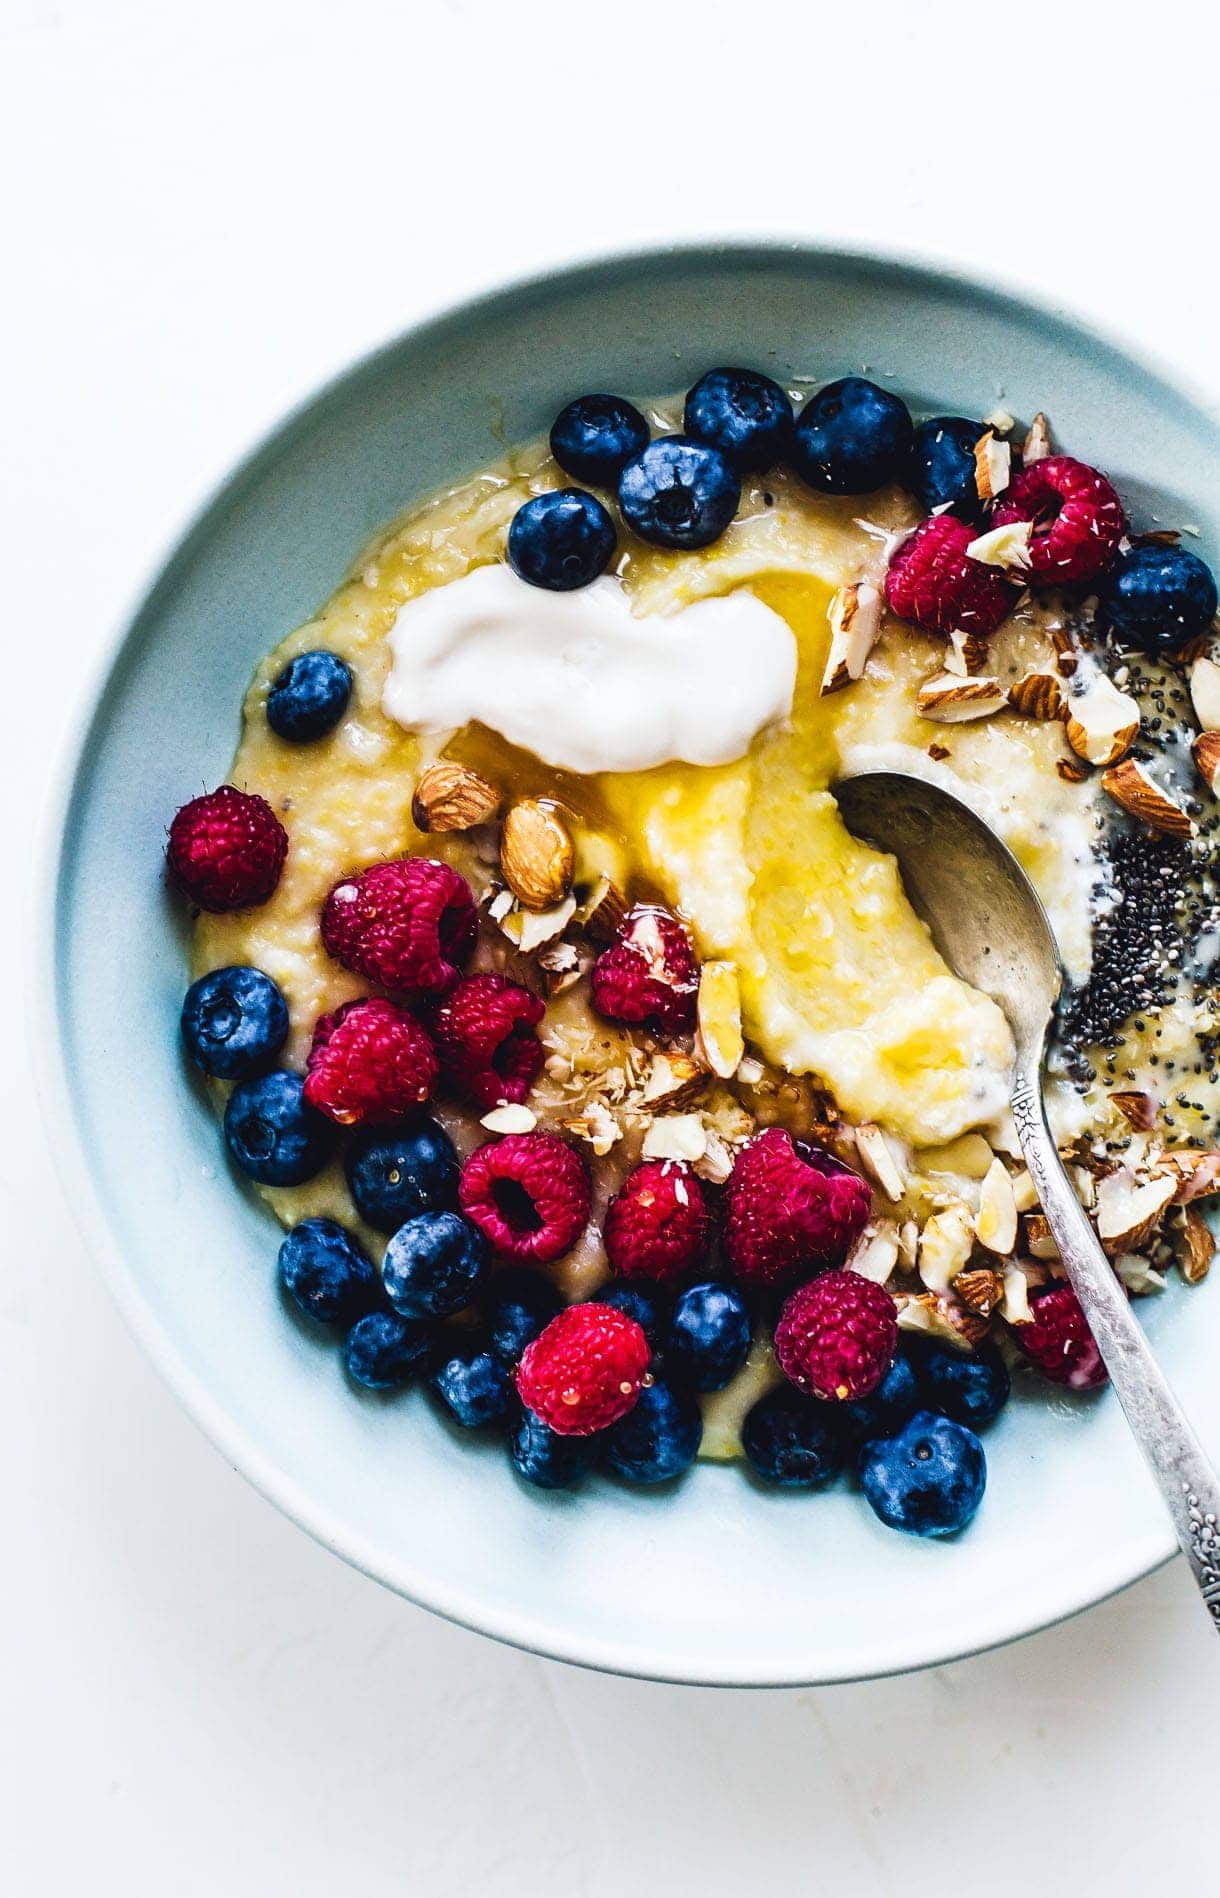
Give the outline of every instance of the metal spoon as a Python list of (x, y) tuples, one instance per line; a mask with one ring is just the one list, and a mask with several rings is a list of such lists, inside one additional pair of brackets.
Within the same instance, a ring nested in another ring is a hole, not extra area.
[(1220, 1621), (1220, 1482), (1152, 1354), (1139, 1324), (1067, 1176), (1047, 1123), (1043, 1095), (1046, 1036), (1062, 980), (1055, 941), (1040, 901), (1015, 858), (984, 822), (955, 796), (912, 775), (889, 771), (865, 773), (841, 780), (833, 790), (848, 829), (896, 858), (909, 899), (930, 928), (937, 948), (960, 977), (995, 1000), (1009, 1020), (1017, 1049), (1010, 1101), (1021, 1150), (1064, 1265), (1096, 1340), (1129, 1425), (1161, 1489), (1188, 1564), (1218, 1633)]

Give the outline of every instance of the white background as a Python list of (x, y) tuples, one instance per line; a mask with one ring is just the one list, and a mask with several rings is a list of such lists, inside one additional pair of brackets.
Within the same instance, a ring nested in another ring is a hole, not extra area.
[(1216, 394), (1215, 105), (1218, 40), (1213, 9), (1160, 5), (742, 4), (651, 0), (343, 0), (0, 0), (1, 538), (9, 584), (0, 620), (1, 884), (0, 1447), (6, 1515), (0, 1558), (0, 1884), (7, 1898), (362, 1896), (613, 1898), (628, 1890), (726, 1894), (777, 1887), (806, 1894), (1141, 1894), (1153, 1885), (1213, 1883), (1218, 1656), (1176, 1567), (1084, 1618), (998, 1655), (892, 1683), (814, 1693), (712, 1693), (596, 1678), (495, 1647), (394, 1600), (314, 1546), (245, 1487), (187, 1423), (124, 1333), (68, 1220), (40, 1139), (22, 1037), (19, 900), (53, 743), (92, 656), (186, 509), (266, 423), (342, 360), (465, 290), (575, 252), (702, 232), (776, 232), (915, 249), (1028, 282), (1141, 338)]

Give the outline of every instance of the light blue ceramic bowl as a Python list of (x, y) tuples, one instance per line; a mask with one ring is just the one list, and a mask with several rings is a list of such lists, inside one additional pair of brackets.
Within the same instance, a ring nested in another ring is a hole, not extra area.
[[(124, 1312), (177, 1395), (225, 1455), (270, 1498), (337, 1553), (417, 1602), (498, 1637), (572, 1661), (664, 1679), (720, 1683), (818, 1683), (911, 1668), (998, 1643), (1090, 1604), (1164, 1560), (1173, 1542), (1114, 1402), (1019, 1398), (989, 1438), (990, 1491), (976, 1524), (956, 1544), (919, 1543), (884, 1531), (848, 1489), (813, 1498), (762, 1493), (736, 1468), (702, 1466), (672, 1494), (637, 1493), (596, 1482), (577, 1497), (532, 1494), (511, 1478), (500, 1446), (457, 1442), (417, 1392), (395, 1402), (357, 1399), (344, 1385), (336, 1353), (288, 1322), (274, 1290), (275, 1227), (227, 1170), (217, 1125), (182, 1072), (177, 1033), (185, 945), (160, 875), (167, 818), (183, 800), (225, 777), (253, 664), (328, 594), (366, 536), (407, 504), (544, 430), (562, 402), (586, 387), (668, 391), (717, 361), (752, 363), (783, 378), (826, 379), (867, 367), (924, 412), (1049, 411), (1058, 440), (1111, 472), (1138, 517), (1199, 524), (1204, 554), (1220, 551), (1220, 430), (1201, 408), (1139, 360), (1054, 313), (939, 272), (801, 246), (703, 247), (597, 262), (505, 289), (413, 330), (327, 386), (245, 461), (186, 533), (115, 648), (105, 680), (84, 712), (55, 813), (42, 956), (50, 1115), (70, 1192)], [(1159, 1350), (1211, 1449), (1220, 1454), (1217, 1293), (1208, 1287), (1141, 1305)]]

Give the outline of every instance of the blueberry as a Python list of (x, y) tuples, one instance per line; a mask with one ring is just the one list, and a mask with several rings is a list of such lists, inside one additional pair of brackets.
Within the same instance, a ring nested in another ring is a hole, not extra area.
[(383, 1259), (382, 1274), (387, 1297), (401, 1315), (419, 1318), (447, 1317), (469, 1305), (490, 1270), (487, 1245), (477, 1228), (454, 1211), (424, 1212), (406, 1222), (391, 1236)]
[(643, 540), (668, 548), (696, 550), (718, 539), (733, 518), (740, 500), (740, 482), (732, 465), (721, 450), (679, 435), (654, 440), (625, 467), (619, 481), (618, 498), (625, 520)]
[(350, 699), (353, 681), (350, 668), (337, 654), (318, 648), (296, 656), (277, 675), (269, 691), (266, 706), (267, 721), (273, 731), (284, 740), (298, 744), (314, 741), (328, 734), (344, 715)]
[(305, 1316), (323, 1323), (351, 1323), (377, 1301), (377, 1273), (366, 1253), (343, 1227), (330, 1218), (312, 1217), (293, 1227), (283, 1240), (278, 1253), (278, 1273), (285, 1292)]
[(1173, 652), (1206, 630), (1217, 612), (1217, 586), (1211, 570), (1195, 555), (1177, 546), (1143, 545), (1119, 556), (1098, 587), (1101, 612), (1116, 633), (1149, 653)]
[(982, 424), (962, 417), (943, 416), (924, 421), (914, 432), (914, 447), (909, 478), (911, 488), (927, 513), (946, 505), (959, 518), (972, 522), (980, 519), (983, 511), (976, 480), (975, 446), (985, 431)]
[(267, 1074), (239, 1082), (232, 1092), (224, 1116), (224, 1134), (234, 1162), (246, 1175), (260, 1184), (281, 1186), (301, 1184), (319, 1172), (331, 1156), (336, 1136), (335, 1125), (304, 1101), (302, 1076), (287, 1070), (274, 1070)]
[(457, 1423), (467, 1428), (477, 1428), (507, 1417), (514, 1401), (515, 1393), (512, 1377), (500, 1358), (473, 1339), (453, 1349), (443, 1347), (441, 1359), (429, 1378), (430, 1387), (444, 1403)]
[(841, 1469), (844, 1461), (844, 1444), (838, 1416), (832, 1407), (783, 1384), (759, 1400), (747, 1414), (742, 1431), (743, 1450), (755, 1472), (765, 1482), (783, 1487), (816, 1488), (828, 1483)]
[(607, 394), (588, 394), (571, 401), (557, 416), (550, 433), (550, 449), (559, 466), (579, 480), (603, 486), (613, 486), (626, 463), (649, 443), (649, 426), (643, 415), (623, 398)]
[(686, 395), (684, 425), (687, 435), (721, 450), (739, 471), (763, 471), (785, 458), (791, 447), (793, 416), (790, 400), (778, 383), (758, 372), (737, 368), (716, 368), (706, 373)]
[(583, 1480), (593, 1467), (600, 1445), (598, 1436), (566, 1436), (555, 1433), (540, 1418), (525, 1410), (513, 1430), (510, 1442), (510, 1455), (514, 1468), (524, 1480), (539, 1488), (554, 1489), (570, 1487)]
[(189, 987), (181, 1011), (181, 1030), (190, 1060), (212, 1078), (233, 1081), (246, 1077), (275, 1057), (287, 1037), (290, 1016), (278, 986), (257, 968), (239, 965), (215, 969)]
[(905, 404), (893, 394), (862, 378), (848, 377), (826, 386), (807, 403), (795, 425), (794, 465), (808, 485), (820, 491), (839, 494), (863, 494), (908, 475), (915, 430)]
[(428, 1364), (432, 1355), (434, 1334), (429, 1326), (417, 1320), (406, 1319), (393, 1312), (373, 1311), (360, 1318), (348, 1333), (344, 1353), (347, 1372), (354, 1381), (372, 1390), (388, 1390), (404, 1383)]
[(552, 1282), (537, 1272), (510, 1267), (498, 1271), (492, 1279), (487, 1293), (486, 1308), (491, 1347), (506, 1365), (518, 1363), (525, 1349), (562, 1307), (562, 1301)]
[(730, 1381), (745, 1360), (751, 1342), (751, 1324), (746, 1302), (738, 1291), (720, 1283), (710, 1282), (691, 1286), (678, 1297), (671, 1322), (666, 1353), (666, 1367), (699, 1393), (721, 1390)]
[(922, 1536), (945, 1536), (960, 1530), (972, 1519), (982, 1499), (986, 1482), (986, 1462), (982, 1444), (972, 1430), (947, 1418), (922, 1410), (894, 1437), (877, 1439), (865, 1446), (860, 1455), (860, 1475), (865, 1496), (879, 1518), (888, 1526)]
[(624, 1480), (645, 1486), (660, 1483), (680, 1475), (695, 1459), (702, 1437), (702, 1418), (697, 1404), (690, 1394), (659, 1378), (641, 1389), (634, 1407), (605, 1433), (604, 1453), (607, 1466)]
[(990, 1423), (1002, 1410), (1010, 1394), (1010, 1377), (1003, 1359), (993, 1346), (981, 1345), (970, 1353), (930, 1344), (917, 1356), (916, 1374), (924, 1402), (939, 1413), (976, 1430)]
[(880, 1383), (868, 1396), (838, 1406), (844, 1432), (859, 1442), (892, 1434), (904, 1425), (919, 1406), (920, 1396), (915, 1370), (907, 1352), (899, 1352)]
[(522, 580), (546, 590), (565, 591), (586, 587), (604, 571), (615, 551), (616, 533), (611, 517), (600, 501), (583, 490), (571, 488), (539, 495), (522, 505), (514, 516), (508, 533), (507, 552), (510, 565)]
[(345, 1171), (351, 1195), (362, 1220), (379, 1231), (390, 1233), (417, 1214), (456, 1208), (460, 1168), (453, 1145), (438, 1123), (422, 1117), (388, 1126), (373, 1126), (354, 1135), (345, 1157)]
[(602, 1287), (595, 1294), (596, 1301), (607, 1304), (622, 1312), (639, 1324), (650, 1347), (655, 1351), (661, 1347), (670, 1314), (670, 1299), (657, 1288), (646, 1288), (636, 1283), (617, 1281)]

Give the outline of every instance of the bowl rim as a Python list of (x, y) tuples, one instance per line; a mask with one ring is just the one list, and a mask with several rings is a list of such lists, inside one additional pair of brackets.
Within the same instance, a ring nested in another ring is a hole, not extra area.
[(1220, 403), (1176, 367), (1123, 334), (1010, 279), (984, 281), (953, 262), (903, 248), (852, 249), (826, 240), (747, 235), (698, 237), (559, 259), (431, 309), (308, 386), (279, 418), (260, 430), (220, 477), (212, 480), (157, 550), (113, 628), (88, 662), (57, 744), (38, 819), (32, 876), (26, 889), (27, 990), (36, 1090), (53, 1164), (74, 1223), (122, 1318), (157, 1373), (195, 1425), (240, 1475), (316, 1541), (377, 1582), (449, 1621), (535, 1655), (614, 1674), (682, 1686), (797, 1687), (884, 1678), (971, 1657), (1056, 1625), (1141, 1581), (1173, 1557), (1178, 1549), (1167, 1518), (1161, 1531), (1149, 1527), (1119, 1561), (1099, 1553), (1086, 1578), (1063, 1579), (1032, 1619), (995, 1612), (992, 1625), (960, 1645), (910, 1638), (903, 1652), (870, 1664), (859, 1652), (811, 1676), (799, 1660), (764, 1673), (719, 1661), (715, 1673), (678, 1667), (644, 1638), (604, 1644), (592, 1629), (579, 1639), (556, 1635), (541, 1617), (490, 1608), (474, 1593), (439, 1587), (402, 1557), (389, 1567), (383, 1554), (318, 1503), (251, 1440), (161, 1330), (113, 1232), (93, 1180), (89, 1154), (75, 1115), (58, 995), (55, 952), (69, 844), (66, 823), (92, 736), (129, 638), (168, 575), (206, 532), (215, 508), (257, 477), (313, 416), (409, 341), (421, 341), (520, 300), (631, 271), (645, 273), (702, 264), (753, 267), (793, 257), (944, 292), (967, 302), (1006, 310), (1095, 347), (1158, 380), (1176, 398), (1220, 430)]

